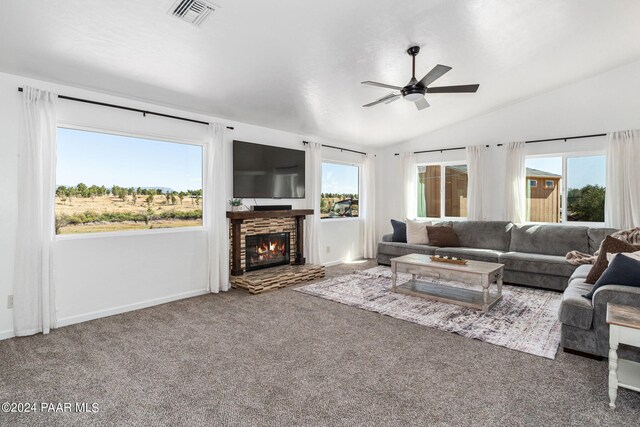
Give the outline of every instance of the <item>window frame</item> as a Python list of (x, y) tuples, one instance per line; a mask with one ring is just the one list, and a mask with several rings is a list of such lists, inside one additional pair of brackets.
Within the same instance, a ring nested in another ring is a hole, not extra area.
[[(53, 236), (53, 240), (76, 240), (98, 238), (105, 238), (148, 235), (165, 234), (187, 232), (201, 232), (208, 231), (205, 220), (206, 210), (204, 205), (208, 202), (206, 197), (204, 197), (205, 171), (205, 167), (208, 150), (208, 144), (204, 141), (173, 137), (169, 137), (159, 134), (155, 134), (140, 132), (123, 131), (93, 126), (82, 125), (72, 122), (62, 121), (58, 120), (56, 124), (56, 131), (60, 128), (134, 138), (153, 140), (155, 141), (197, 146), (202, 147), (202, 184), (203, 188), (202, 207), (202, 224), (198, 226), (133, 230), (112, 231), (104, 232), (68, 234), (56, 234), (54, 229)], [(54, 208), (54, 216), (53, 220), (55, 221), (55, 200), (58, 183), (56, 182), (53, 187), (51, 197)], [(56, 158), (57, 156), (57, 143), (56, 145)]]
[(553, 180), (545, 180), (544, 184), (544, 188), (547, 189), (555, 188), (556, 186)]
[[(468, 219), (468, 215), (457, 217), (445, 216), (446, 209), (445, 202), (446, 194), (445, 196), (446, 186), (446, 166), (458, 166), (463, 165), (467, 167), (467, 176), (468, 174), (468, 164), (467, 160), (453, 160), (449, 161), (418, 163), (417, 163), (415, 172), (416, 182), (417, 183), (418, 176), (420, 167), (435, 166), (441, 166), (440, 175), (440, 217), (418, 217), (416, 211), (416, 218), (423, 220), (459, 221), (463, 221)], [(467, 188), (467, 197), (468, 195), (468, 186)], [(467, 214), (468, 212), (468, 206), (467, 208)]]
[(606, 167), (606, 152), (603, 150), (591, 150), (587, 151), (580, 151), (558, 152), (544, 154), (526, 155), (525, 158), (525, 166), (527, 159), (539, 158), (560, 157), (562, 160), (562, 175), (560, 188), (561, 190), (561, 204), (562, 208), (561, 213), (561, 220), (559, 223), (526, 221), (526, 224), (559, 224), (573, 226), (604, 227), (606, 223), (606, 210), (605, 213), (605, 222), (570, 221), (567, 221), (567, 193), (568, 189), (567, 182), (567, 160), (570, 158), (589, 157), (602, 156), (605, 158), (605, 169)]
[(538, 180), (536, 179), (529, 179), (528, 181), (530, 189), (531, 188), (537, 188), (538, 186)]
[[(332, 222), (347, 221), (357, 221), (361, 220), (362, 216), (361, 214), (362, 210), (360, 203), (361, 199), (362, 169), (362, 163), (358, 163), (354, 162), (324, 159), (321, 160), (322, 165), (328, 163), (346, 166), (352, 166), (358, 169), (358, 217), (336, 217), (332, 218), (330, 217), (320, 218), (321, 222), (328, 221)], [(322, 192), (322, 181), (321, 184), (320, 199)]]

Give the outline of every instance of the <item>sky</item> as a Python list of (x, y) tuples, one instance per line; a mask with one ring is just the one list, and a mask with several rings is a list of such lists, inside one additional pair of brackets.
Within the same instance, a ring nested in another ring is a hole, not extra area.
[[(573, 157), (567, 159), (567, 188), (581, 188), (589, 184), (593, 185), (597, 184), (604, 187), (605, 185), (605, 156), (587, 156), (585, 157)], [(546, 157), (544, 158), (528, 158), (526, 161), (526, 167), (532, 168), (561, 175), (562, 175), (562, 157)]]
[(57, 185), (74, 186), (81, 182), (89, 186), (94, 185), (110, 188), (114, 185), (125, 187), (166, 187), (178, 191), (202, 189), (202, 166), (203, 150), (201, 146), (160, 141), (62, 128), (57, 129)]
[(322, 168), (322, 186), (321, 193), (358, 194), (359, 180), (359, 168), (355, 166), (332, 163), (323, 163)]

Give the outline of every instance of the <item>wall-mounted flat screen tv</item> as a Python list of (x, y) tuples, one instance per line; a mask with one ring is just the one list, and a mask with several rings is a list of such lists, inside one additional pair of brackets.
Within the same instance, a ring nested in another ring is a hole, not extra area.
[(240, 141), (233, 141), (233, 198), (305, 198), (305, 151), (289, 149)]

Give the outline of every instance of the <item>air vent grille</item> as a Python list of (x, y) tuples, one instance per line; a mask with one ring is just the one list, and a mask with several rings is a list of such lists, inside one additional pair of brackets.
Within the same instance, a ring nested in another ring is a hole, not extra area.
[(178, 18), (193, 25), (198, 26), (210, 15), (210, 13), (216, 10), (217, 6), (211, 4), (201, 0), (177, 0), (169, 11), (170, 14)]

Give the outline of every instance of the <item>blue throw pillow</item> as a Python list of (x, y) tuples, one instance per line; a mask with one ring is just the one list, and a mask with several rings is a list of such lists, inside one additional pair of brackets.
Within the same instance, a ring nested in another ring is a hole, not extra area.
[(398, 242), (405, 243), (407, 242), (406, 235), (406, 223), (398, 220), (391, 219), (391, 224), (393, 228), (392, 242)]
[(620, 253), (609, 263), (609, 265), (598, 280), (597, 280), (592, 289), (588, 294), (583, 296), (589, 299), (592, 299), (594, 294), (598, 288), (609, 284), (618, 285), (623, 285), (636, 287), (640, 287), (640, 261), (634, 259), (624, 254)]

